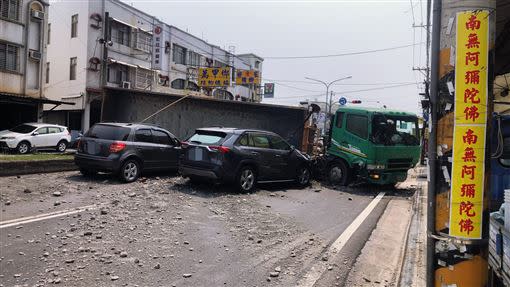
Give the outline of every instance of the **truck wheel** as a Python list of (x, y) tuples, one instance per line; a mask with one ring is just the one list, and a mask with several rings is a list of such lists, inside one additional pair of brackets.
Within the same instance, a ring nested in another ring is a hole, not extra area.
[(350, 175), (350, 171), (344, 162), (340, 161), (333, 163), (329, 166), (327, 176), (328, 174), (328, 180), (330, 184), (345, 186), (349, 184)]

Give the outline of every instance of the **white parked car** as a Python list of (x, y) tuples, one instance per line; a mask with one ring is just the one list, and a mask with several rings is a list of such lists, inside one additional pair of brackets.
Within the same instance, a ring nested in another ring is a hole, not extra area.
[(40, 123), (27, 123), (25, 124), (19, 125), (9, 130), (0, 131), (0, 149), (6, 149), (15, 150), (21, 154), (25, 154), (34, 149), (40, 149), (50, 148), (55, 149), (60, 152), (64, 152), (71, 140), (71, 136), (67, 128), (67, 127), (56, 125)]

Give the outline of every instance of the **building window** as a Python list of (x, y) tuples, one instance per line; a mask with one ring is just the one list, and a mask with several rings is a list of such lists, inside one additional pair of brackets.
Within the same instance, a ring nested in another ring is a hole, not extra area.
[(187, 49), (183, 47), (176, 44), (173, 44), (173, 61), (177, 64), (187, 65), (186, 64), (186, 53)]
[(18, 71), (18, 57), (19, 47), (17, 46), (12, 45), (4, 43), (0, 43), (0, 69), (12, 71)]
[(171, 88), (176, 89), (181, 89), (181, 90), (185, 88), (185, 80), (181, 79), (177, 79), (173, 81), (172, 80), (171, 87)]
[(214, 67), (219, 67), (217, 68), (226, 67), (226, 63), (225, 65), (223, 62), (216, 60), (214, 60)]
[(258, 61), (255, 61), (255, 69), (260, 69), (260, 63), (262, 62)]
[(76, 80), (76, 74), (77, 58), (75, 57), (71, 58), (70, 59), (70, 80)]
[(47, 62), (46, 65), (46, 79), (45, 81), (47, 85), (49, 83), (50, 75), (50, 62)]
[(113, 64), (108, 66), (107, 79), (108, 82), (112, 83), (121, 84), (124, 82), (129, 82), (129, 67), (124, 65), (117, 64)]
[(47, 40), (47, 44), (50, 44), (51, 36), (51, 23), (48, 23), (48, 29)]
[(128, 26), (113, 20), (111, 21), (110, 30), (111, 28), (110, 33), (112, 41), (119, 44), (127, 46), (130, 46), (130, 40), (131, 28)]
[(197, 53), (192, 51), (189, 51), (188, 60), (188, 65), (193, 66), (200, 66), (200, 54)]
[(150, 34), (140, 30), (138, 30), (136, 34), (136, 39), (135, 48), (142, 51), (149, 52), (150, 52), (152, 43), (152, 35), (150, 35)]
[(0, 10), (1, 16), (2, 18), (6, 18), (10, 20), (19, 21), (20, 0), (0, 0)]
[(72, 15), (71, 32), (71, 38), (73, 38), (77, 37), (78, 27), (78, 14), (74, 14), (76, 15)]
[(153, 78), (153, 72), (150, 70), (142, 69), (138, 68), (140, 69), (136, 69), (136, 87), (140, 89), (144, 89), (144, 90), (149, 88), (152, 86)]

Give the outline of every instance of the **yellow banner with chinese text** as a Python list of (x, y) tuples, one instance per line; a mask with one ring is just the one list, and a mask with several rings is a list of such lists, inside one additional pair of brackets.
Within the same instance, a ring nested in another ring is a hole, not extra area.
[(251, 70), (236, 70), (236, 84), (239, 85), (260, 84), (260, 73), (259, 71)]
[(226, 67), (221, 68), (199, 68), (198, 79), (198, 85), (202, 87), (222, 87), (230, 85), (230, 68)]
[(480, 239), (482, 235), (483, 195), (484, 191), (486, 134), (488, 80), (487, 76), (488, 62), (488, 23), (489, 11), (466, 11), (457, 13), (457, 31), (455, 77), (455, 107), (454, 111), (455, 119), (452, 162), (449, 235), (465, 239)]

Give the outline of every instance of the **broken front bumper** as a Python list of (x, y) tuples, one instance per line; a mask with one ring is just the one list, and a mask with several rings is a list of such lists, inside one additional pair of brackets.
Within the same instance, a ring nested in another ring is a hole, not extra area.
[(394, 184), (398, 182), (402, 182), (406, 180), (407, 178), (407, 171), (391, 171), (393, 172), (385, 171), (381, 171), (373, 170), (368, 173), (367, 177), (366, 177), (368, 182), (375, 184), (383, 185), (390, 184)]

